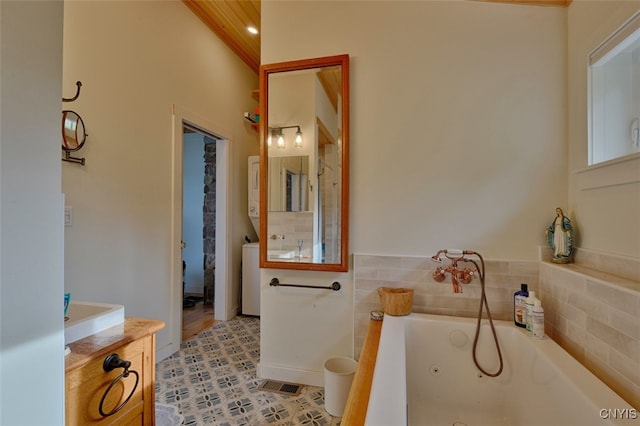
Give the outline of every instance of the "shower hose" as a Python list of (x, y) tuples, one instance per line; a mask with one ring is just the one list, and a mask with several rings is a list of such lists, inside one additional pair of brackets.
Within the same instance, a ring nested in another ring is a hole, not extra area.
[[(476, 261), (472, 259), (464, 259), (473, 263), (478, 271), (480, 276), (481, 290), (480, 304), (477, 319), (476, 329), (473, 344), (473, 361), (477, 368), (485, 375), (491, 377), (496, 377), (500, 375), (503, 369), (504, 364), (499, 343), (486, 296), (485, 287), (485, 267), (483, 258), (479, 253), (473, 252), (480, 260), (482, 268), (480, 268)], [(477, 348), (480, 332), (483, 309), (483, 307), (486, 307), (486, 312), (495, 344), (499, 360), (499, 369), (494, 373), (487, 372), (483, 367), (481, 367), (477, 359)]]

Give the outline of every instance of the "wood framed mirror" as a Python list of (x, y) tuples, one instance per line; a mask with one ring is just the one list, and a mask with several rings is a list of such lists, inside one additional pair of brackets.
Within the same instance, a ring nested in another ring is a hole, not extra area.
[(262, 65), (260, 69), (260, 109), (261, 113), (260, 166), (260, 268), (345, 272), (348, 271), (348, 218), (349, 174), (348, 148), (349, 134), (349, 55), (332, 56)]

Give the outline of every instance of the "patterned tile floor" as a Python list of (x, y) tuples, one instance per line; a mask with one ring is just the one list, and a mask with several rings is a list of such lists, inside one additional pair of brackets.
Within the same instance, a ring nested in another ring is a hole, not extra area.
[(257, 390), (263, 380), (256, 378), (256, 366), (259, 360), (259, 337), (260, 325), (259, 318), (249, 317), (238, 317), (233, 320), (217, 324), (182, 344), (179, 352), (158, 363), (156, 367), (156, 401), (176, 406), (184, 417), (184, 425), (256, 426), (263, 425), (275, 425), (292, 426), (296, 425), (339, 426), (341, 419), (330, 416), (324, 409), (324, 388), (304, 386), (300, 394), (295, 396)]

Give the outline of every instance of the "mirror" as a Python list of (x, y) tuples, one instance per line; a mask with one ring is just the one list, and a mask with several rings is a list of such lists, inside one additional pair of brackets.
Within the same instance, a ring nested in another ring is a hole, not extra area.
[(82, 119), (75, 111), (66, 110), (62, 112), (62, 139), (63, 137), (62, 149), (66, 151), (75, 151), (80, 149), (85, 142), (86, 136), (84, 124)]
[(348, 139), (349, 111), (349, 59), (348, 54), (326, 57), (262, 65), (260, 69), (260, 109), (262, 116), (260, 158), (260, 267), (267, 268), (346, 272), (348, 268)]
[(269, 170), (268, 186), (269, 192), (268, 196), (270, 212), (296, 212), (307, 211), (309, 205), (308, 201), (310, 184), (309, 183), (309, 156), (286, 156), (284, 157), (275, 157), (269, 158), (268, 172)]

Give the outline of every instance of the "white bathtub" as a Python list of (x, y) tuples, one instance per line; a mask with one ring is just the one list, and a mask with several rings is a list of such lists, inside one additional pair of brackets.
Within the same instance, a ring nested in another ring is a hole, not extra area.
[[(504, 426), (537, 425), (640, 425), (640, 414), (549, 338), (540, 340), (530, 337), (524, 330), (506, 321), (494, 321), (503, 355), (505, 369), (498, 378), (485, 377), (475, 366), (472, 357), (472, 347), (476, 323), (475, 319), (412, 313), (403, 317), (385, 316), (382, 329), (365, 424), (371, 426), (433, 425)], [(477, 360), (486, 372), (495, 372), (499, 365), (490, 328), (486, 323), (481, 329)]]

